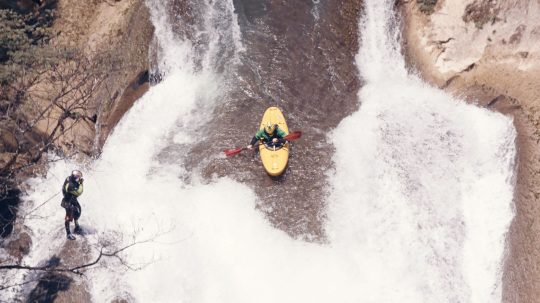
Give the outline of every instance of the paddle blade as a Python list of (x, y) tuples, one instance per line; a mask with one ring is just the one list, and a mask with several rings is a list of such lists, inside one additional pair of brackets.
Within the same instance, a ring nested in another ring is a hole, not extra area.
[(244, 150), (244, 148), (235, 148), (237, 149), (232, 149), (224, 150), (225, 155), (228, 157), (234, 156), (234, 155), (238, 154)]
[(295, 131), (291, 133), (284, 137), (285, 140), (290, 141), (295, 140), (301, 137), (302, 133), (301, 131)]

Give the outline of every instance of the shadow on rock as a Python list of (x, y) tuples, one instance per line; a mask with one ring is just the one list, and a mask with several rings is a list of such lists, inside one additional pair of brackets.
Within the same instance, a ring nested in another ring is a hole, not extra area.
[[(37, 302), (41, 303), (54, 302), (57, 297), (59, 292), (68, 290), (73, 280), (69, 277), (65, 275), (56, 273), (47, 273), (42, 277), (40, 278), (37, 285), (31, 292), (28, 299), (29, 302)], [(49, 262), (48, 262), (50, 266), (56, 266), (60, 264), (60, 260), (57, 256), (53, 256)]]
[(11, 233), (13, 229), (13, 225), (15, 221), (19, 202), (20, 202), (19, 196), (21, 191), (17, 189), (10, 189), (5, 192), (2, 192), (0, 198), (0, 237), (4, 238), (8, 237)]

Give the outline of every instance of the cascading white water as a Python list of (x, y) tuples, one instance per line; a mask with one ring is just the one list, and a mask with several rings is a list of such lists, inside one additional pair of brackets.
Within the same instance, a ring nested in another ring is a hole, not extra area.
[(501, 294), (502, 260), (505, 234), (512, 218), (513, 174), (515, 151), (515, 131), (510, 118), (469, 105), (425, 84), (415, 76), (407, 74), (397, 40), (391, 1), (367, 0), (365, 4), (366, 16), (362, 23), (361, 49), (357, 57), (358, 68), (366, 83), (358, 95), (362, 103), (360, 110), (343, 121), (330, 137), (337, 148), (335, 156), (336, 171), (331, 178), (334, 188), (329, 205), (329, 219), (328, 230), (331, 242), (344, 247), (357, 266), (374, 274), (368, 283), (375, 292), (371, 292), (365, 302), (500, 302)]
[[(335, 170), (329, 177), (333, 189), (328, 204), (328, 244), (314, 244), (292, 239), (282, 231), (274, 229), (254, 207), (257, 199), (251, 188), (227, 178), (220, 178), (208, 183), (199, 183), (197, 173), (183, 170), (183, 151), (195, 139), (189, 134), (206, 120), (221, 89), (223, 77), (214, 71), (220, 38), (237, 51), (242, 50), (231, 0), (204, 2), (210, 18), (201, 33), (208, 36), (204, 54), (196, 53), (190, 42), (179, 39), (170, 30), (166, 3), (148, 2), (159, 43), (159, 67), (164, 79), (135, 104), (109, 138), (100, 159), (85, 169), (86, 185), (81, 201), (83, 209), (82, 225), (96, 232), (84, 238), (93, 246), (101, 239), (125, 235), (125, 242), (135, 232), (140, 240), (166, 230), (155, 242), (140, 244), (127, 251), (125, 257), (132, 264), (152, 262), (139, 271), (126, 271), (109, 259), (110, 268), (98, 268), (89, 273), (94, 301), (103, 303), (127, 294), (139, 302), (483, 302), (500, 302), (501, 259), (505, 232), (511, 218), (512, 174), (515, 135), (510, 119), (466, 104), (424, 84), (416, 77), (408, 75), (391, 29), (392, 1), (367, 0), (360, 34), (362, 38), (357, 64), (366, 84), (358, 94), (362, 104), (360, 110), (344, 120), (329, 137), (336, 147)], [(34, 246), (25, 263), (38, 264), (64, 246), (63, 214), (57, 203), (49, 203), (39, 209), (39, 217), (27, 221), (34, 233)], [(50, 170), (46, 178), (32, 181), (34, 191), (26, 199), (36, 205), (56, 192), (74, 163), (58, 162)], [(196, 60), (202, 68), (193, 65)]]

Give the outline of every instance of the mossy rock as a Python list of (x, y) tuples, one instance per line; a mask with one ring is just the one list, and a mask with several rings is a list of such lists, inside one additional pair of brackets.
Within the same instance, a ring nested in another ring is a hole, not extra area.
[(421, 12), (425, 14), (430, 14), (434, 12), (434, 9), (437, 3), (437, 0), (417, 0), (418, 7)]
[(464, 14), (462, 18), (465, 23), (474, 22), (476, 28), (482, 29), (485, 24), (489, 23), (493, 24), (498, 20), (497, 16), (500, 9), (496, 1), (479, 1), (477, 0), (472, 3), (468, 4), (465, 9)]

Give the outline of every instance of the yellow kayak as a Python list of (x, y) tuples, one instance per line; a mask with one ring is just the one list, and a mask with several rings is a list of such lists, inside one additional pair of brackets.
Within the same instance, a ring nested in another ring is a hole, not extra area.
[[(289, 154), (289, 143), (287, 141), (281, 148), (277, 148), (268, 147), (263, 144), (259, 145), (260, 156), (264, 167), (267, 173), (271, 176), (278, 176), (282, 174), (287, 166)], [(277, 124), (279, 128), (285, 132), (285, 134), (290, 134), (283, 114), (279, 108), (275, 107), (269, 107), (264, 114), (260, 126), (260, 130), (269, 122), (272, 124)]]

